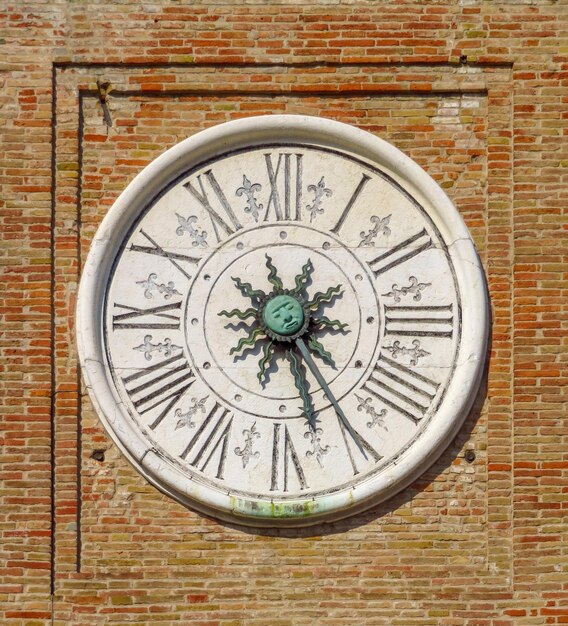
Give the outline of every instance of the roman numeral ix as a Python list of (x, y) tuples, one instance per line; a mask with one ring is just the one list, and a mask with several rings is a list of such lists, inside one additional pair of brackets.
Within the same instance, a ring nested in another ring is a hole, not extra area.
[(181, 301), (178, 302), (165, 304), (160, 306), (143, 309), (117, 303), (114, 304), (115, 310), (120, 308), (123, 312), (113, 315), (113, 330), (124, 329), (172, 329), (179, 330), (180, 326), (180, 315)]
[(149, 427), (153, 430), (158, 426), (195, 380), (192, 370), (181, 352), (180, 353), (149, 367), (140, 370), (122, 379), (126, 390), (136, 410), (142, 415), (151, 412), (153, 420)]
[(385, 356), (381, 353), (371, 375), (362, 388), (378, 399), (387, 406), (395, 410), (415, 423), (419, 422), (424, 416), (430, 405), (440, 385), (426, 376), (417, 373)]

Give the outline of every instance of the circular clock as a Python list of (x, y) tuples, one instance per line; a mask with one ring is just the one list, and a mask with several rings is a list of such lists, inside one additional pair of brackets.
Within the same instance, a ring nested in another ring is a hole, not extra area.
[(108, 433), (137, 470), (161, 490), (200, 512), (241, 524), (265, 526), (305, 525), (342, 518), (382, 501), (405, 487), (434, 461), (457, 433), (476, 395), (484, 365), (488, 330), (488, 306), (483, 272), (468, 231), (450, 200), (423, 170), (391, 145), (365, 132), (334, 121), (302, 116), (274, 115), (234, 121), (203, 131), (171, 148), (142, 171), (123, 192), (101, 224), (87, 259), (79, 292), (77, 329), (80, 359), (88, 392)]

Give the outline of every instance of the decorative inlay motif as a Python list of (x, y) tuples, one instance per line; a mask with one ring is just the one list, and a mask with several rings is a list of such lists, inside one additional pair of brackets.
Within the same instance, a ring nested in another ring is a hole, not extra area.
[(413, 301), (421, 301), (421, 291), (432, 285), (429, 283), (419, 283), (417, 278), (413, 276), (409, 277), (410, 284), (405, 287), (399, 287), (398, 284), (393, 284), (390, 292), (381, 294), (386, 297), (394, 297), (394, 302), (399, 303), (402, 297), (413, 293)]
[(384, 422), (384, 418), (387, 413), (386, 409), (382, 409), (377, 413), (372, 404), (372, 399), (370, 398), (365, 399), (355, 393), (355, 396), (359, 402), (357, 409), (359, 411), (363, 411), (371, 416), (371, 421), (367, 422), (366, 426), (371, 429), (378, 426), (386, 430), (388, 430)]
[(250, 429), (245, 429), (241, 432), (245, 438), (245, 443), (243, 447), (237, 447), (233, 450), (237, 456), (242, 457), (243, 468), (245, 469), (251, 458), (259, 458), (261, 452), (257, 451), (253, 451), (254, 440), (261, 437), (260, 433), (256, 429), (256, 422), (254, 422)]
[(412, 341), (413, 348), (409, 348), (401, 345), (400, 341), (394, 341), (391, 346), (384, 346), (384, 349), (391, 352), (393, 359), (397, 359), (401, 355), (406, 355), (411, 357), (410, 361), (410, 365), (416, 366), (419, 359), (430, 354), (430, 353), (420, 347), (420, 340), (416, 339)]
[(195, 428), (195, 422), (191, 419), (200, 412), (206, 414), (205, 404), (209, 396), (207, 396), (198, 401), (196, 397), (191, 397), (191, 405), (184, 414), (180, 408), (176, 409), (175, 414), (174, 414), (177, 419), (175, 430), (185, 427), (191, 428)]
[(361, 240), (357, 247), (375, 247), (375, 239), (380, 232), (387, 237), (391, 234), (391, 230), (388, 226), (390, 222), (391, 214), (389, 215), (383, 218), (377, 216), (373, 216), (369, 219), (374, 226), (367, 232), (363, 231), (360, 234)]
[(206, 248), (207, 244), (207, 232), (203, 230), (200, 232), (194, 225), (197, 221), (198, 217), (192, 216), (185, 218), (176, 212), (176, 215), (179, 225), (175, 232), (179, 236), (183, 236), (186, 232), (192, 237), (192, 246), (197, 247), (201, 246)]
[(132, 349), (143, 352), (146, 360), (152, 360), (152, 355), (154, 352), (163, 353), (165, 357), (171, 356), (172, 352), (176, 350), (181, 350), (182, 347), (172, 344), (171, 339), (167, 338), (162, 342), (154, 344), (152, 342), (152, 335), (146, 335), (144, 338), (144, 343)]
[(314, 456), (321, 467), (323, 467), (323, 463), (322, 459), (331, 449), (329, 445), (321, 446), (321, 437), (324, 431), (320, 428), (316, 428), (315, 430), (311, 430), (311, 429), (304, 433), (304, 438), (309, 439), (313, 449), (306, 451), (306, 457), (310, 457)]
[(314, 193), (314, 198), (312, 203), (307, 205), (306, 208), (310, 216), (310, 224), (315, 219), (318, 214), (324, 213), (324, 209), (322, 206), (323, 199), (326, 197), (331, 197), (333, 194), (332, 190), (326, 187), (324, 177), (322, 176), (317, 184), (317, 185), (312, 184), (307, 187), (307, 190)]
[(258, 204), (254, 194), (262, 190), (262, 186), (258, 183), (252, 184), (248, 178), (243, 174), (243, 186), (238, 188), (235, 193), (238, 197), (245, 195), (246, 197), (247, 204), (243, 211), (246, 213), (250, 213), (257, 223), (259, 219), (259, 212), (264, 208), (263, 204)]
[(141, 285), (144, 290), (144, 296), (149, 299), (153, 299), (153, 292), (155, 291), (162, 294), (166, 300), (170, 299), (173, 295), (183, 295), (178, 291), (176, 290), (174, 282), (170, 281), (167, 283), (159, 283), (156, 281), (157, 277), (157, 273), (150, 273), (147, 280), (137, 281), (136, 284)]

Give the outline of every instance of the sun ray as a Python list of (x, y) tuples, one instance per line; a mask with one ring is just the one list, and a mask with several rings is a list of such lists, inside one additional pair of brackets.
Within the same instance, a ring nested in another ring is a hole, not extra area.
[(229, 312), (223, 310), (217, 314), (219, 315), (223, 315), (227, 317), (236, 317), (241, 320), (245, 320), (251, 318), (251, 317), (256, 318), (257, 316), (257, 310), (253, 308), (248, 308), (247, 310), (243, 311), (235, 308)]
[(308, 385), (305, 373), (298, 357), (292, 348), (287, 353), (290, 363), (292, 375), (294, 376), (295, 384), (303, 403), (303, 408), (304, 414), (309, 423), (313, 424), (313, 414), (314, 412), (311, 397), (308, 390)]
[(259, 362), (259, 366), (258, 379), (261, 384), (264, 382), (265, 374), (267, 369), (270, 364), (271, 358), (274, 352), (274, 341), (270, 341), (263, 346), (263, 354)]
[(349, 325), (336, 320), (331, 320), (325, 316), (321, 316), (313, 319), (313, 324), (321, 327), (325, 329), (344, 330)]
[[(265, 308), (274, 300), (280, 297), (296, 297), (301, 303), (304, 313), (304, 323), (300, 334), (305, 334), (305, 340), (310, 350), (326, 364), (335, 368), (335, 363), (331, 352), (326, 349), (315, 336), (316, 332), (336, 331), (349, 332), (344, 330), (349, 325), (338, 320), (332, 320), (323, 315), (315, 315), (319, 307), (331, 303), (342, 293), (342, 285), (333, 286), (324, 291), (317, 292), (306, 304), (307, 297), (306, 288), (310, 282), (314, 267), (309, 258), (294, 279), (295, 286), (293, 290), (284, 289), (283, 282), (270, 255), (266, 253), (266, 267), (268, 271), (268, 281), (274, 289), (267, 297), (266, 293), (237, 277), (231, 278), (242, 295), (251, 299), (252, 307), (245, 309), (222, 310), (218, 315), (237, 318), (243, 321), (247, 320), (247, 335), (240, 338), (235, 346), (230, 349), (229, 354), (242, 359), (248, 350), (260, 348), (260, 356), (258, 363), (257, 378), (263, 389), (267, 381), (268, 370), (276, 355), (276, 346), (293, 339), (278, 333), (265, 318)], [(316, 415), (306, 376), (305, 364), (293, 347), (287, 347), (285, 353), (290, 365), (296, 388), (302, 401), (302, 410), (311, 428), (315, 429)]]
[(279, 290), (283, 289), (283, 285), (282, 281), (278, 275), (276, 267), (272, 263), (272, 258), (266, 253), (266, 266), (270, 271), (268, 277), (269, 282), (277, 289)]
[(328, 288), (326, 292), (317, 292), (311, 300), (307, 304), (308, 308), (313, 311), (317, 310), (318, 307), (322, 304), (327, 304), (331, 302), (334, 298), (342, 293), (341, 289), (343, 285), (337, 285), (336, 287), (332, 287)]
[(325, 363), (335, 368), (335, 363), (330, 352), (326, 351), (322, 344), (312, 335), (308, 339), (308, 345), (314, 352), (320, 356)]
[(241, 279), (237, 277), (232, 277), (232, 279), (235, 283), (237, 287), (241, 292), (244, 295), (252, 299), (255, 298), (260, 300), (266, 297), (266, 294), (261, 290), (257, 290), (253, 289), (251, 284), (246, 282), (241, 281)]
[(250, 332), (248, 336), (241, 338), (236, 346), (231, 349), (229, 354), (232, 355), (237, 352), (241, 352), (245, 346), (254, 346), (256, 342), (260, 335), (264, 335), (264, 331), (261, 327), (257, 327)]
[(309, 258), (307, 262), (302, 268), (302, 272), (295, 277), (295, 287), (292, 293), (298, 296), (304, 288), (306, 284), (310, 278), (314, 268), (310, 259)]

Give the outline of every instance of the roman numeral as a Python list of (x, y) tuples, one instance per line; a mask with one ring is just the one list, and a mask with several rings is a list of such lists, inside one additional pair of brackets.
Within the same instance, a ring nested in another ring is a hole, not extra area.
[(430, 405), (440, 385), (426, 376), (419, 374), (381, 354), (376, 364), (371, 375), (362, 388), (388, 406), (417, 424), (424, 416)]
[[(143, 309), (126, 305), (115, 303), (114, 307), (127, 312), (113, 315), (113, 330), (124, 329), (172, 329), (179, 330), (180, 326), (180, 315), (181, 301), (173, 303), (170, 303), (160, 306)], [(157, 317), (160, 321), (154, 321)]]
[(183, 185), (208, 213), (217, 239), (220, 243), (221, 239), (218, 229), (218, 226), (227, 235), (231, 235), (242, 227), (212, 171), (208, 169), (204, 174), (218, 201), (232, 225), (229, 225), (212, 206), (204, 186), (201, 175), (197, 175), (197, 181), (201, 191), (198, 191), (189, 181)]
[(332, 233), (338, 234), (345, 221), (357, 199), (361, 193), (364, 187), (371, 178), (371, 177), (366, 174), (363, 174), (356, 188), (347, 204), (344, 209), (339, 219), (336, 224), (331, 230)]
[(229, 410), (222, 407), (217, 401), (185, 449), (180, 456), (184, 461), (190, 457), (189, 464), (204, 472), (212, 460), (216, 461), (215, 478), (223, 480), (224, 472), (233, 417), (232, 415), (228, 416)]
[[(294, 198), (295, 220), (301, 220), (302, 175), (302, 154), (279, 153), (275, 169), (270, 152), (265, 154), (265, 161), (270, 184), (270, 193), (264, 217), (264, 221), (268, 221), (272, 206), (274, 208), (275, 218), (277, 221), (291, 219), (292, 188), (291, 162), (292, 156), (296, 156), (296, 166), (294, 192)], [(280, 192), (278, 186), (278, 182), (283, 178), (278, 176), (282, 170), (282, 162), (284, 173), (283, 177), (284, 199), (284, 203), (282, 204)]]
[(131, 245), (130, 250), (158, 256), (168, 259), (186, 278), (191, 279), (191, 276), (179, 265), (178, 261), (183, 261), (195, 264), (199, 263), (199, 258), (183, 254), (170, 252), (166, 251), (143, 230), (141, 228), (140, 232), (151, 244), (151, 246), (143, 246), (135, 244)]
[(270, 491), (282, 491), (287, 492), (289, 488), (289, 469), (291, 466), (294, 471), (301, 490), (305, 489), (308, 487), (303, 469), (300, 464), (299, 458), (292, 442), (287, 426), (279, 423), (273, 423), (273, 442), (272, 461), (271, 482)]
[(398, 265), (416, 256), (433, 245), (431, 240), (427, 233), (426, 229), (423, 229), (392, 248), (368, 263), (376, 277)]
[(453, 334), (453, 304), (438, 306), (384, 306), (385, 314), (385, 335), (390, 335), (420, 337), (432, 337), (451, 338)]
[(380, 461), (383, 457), (361, 436), (359, 432), (352, 428), (351, 431), (346, 428), (342, 420), (338, 420), (340, 425), (341, 431), (353, 471), (353, 475), (357, 475), (359, 472), (351, 446), (349, 442), (350, 440), (355, 442), (356, 446), (355, 447), (356, 450), (363, 448), (373, 459), (376, 462)]
[(149, 367), (144, 368), (122, 379), (126, 390), (135, 408), (141, 415), (151, 412), (154, 419), (150, 426), (152, 430), (156, 428), (195, 380), (193, 373), (183, 354), (180, 353)]

